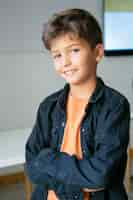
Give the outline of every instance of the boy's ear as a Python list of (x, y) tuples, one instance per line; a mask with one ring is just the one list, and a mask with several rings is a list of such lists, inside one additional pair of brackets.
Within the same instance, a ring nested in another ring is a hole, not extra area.
[(103, 44), (97, 44), (95, 49), (96, 57), (96, 62), (99, 63), (104, 54), (104, 49)]

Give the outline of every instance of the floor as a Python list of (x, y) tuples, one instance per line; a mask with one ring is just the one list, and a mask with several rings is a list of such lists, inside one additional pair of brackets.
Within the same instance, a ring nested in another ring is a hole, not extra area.
[[(10, 185), (5, 187), (1, 187), (0, 190), (0, 200), (25, 200), (25, 197), (23, 184), (13, 184), (15, 185)], [(129, 195), (129, 200), (133, 200), (133, 180), (132, 183), (132, 190), (130, 194)]]

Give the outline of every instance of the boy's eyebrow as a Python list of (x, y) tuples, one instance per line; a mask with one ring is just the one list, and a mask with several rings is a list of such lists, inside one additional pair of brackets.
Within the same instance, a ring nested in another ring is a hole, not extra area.
[[(66, 49), (67, 49), (73, 46), (79, 46), (81, 44), (79, 43), (74, 43), (70, 45), (69, 45), (63, 48)], [(50, 51), (53, 53), (55, 53), (59, 51), (58, 49), (55, 49)]]

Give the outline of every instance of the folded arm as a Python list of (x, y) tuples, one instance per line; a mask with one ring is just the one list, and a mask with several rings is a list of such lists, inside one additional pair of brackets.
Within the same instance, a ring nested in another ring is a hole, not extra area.
[(51, 182), (51, 180), (55, 180), (61, 183), (77, 187), (81, 189), (86, 188), (91, 191), (99, 189), (106, 188), (110, 183), (115, 173), (115, 169), (119, 166), (121, 158), (124, 156), (126, 157), (127, 149), (129, 138), (129, 120), (130, 118), (129, 107), (128, 102), (124, 101), (117, 105), (107, 118), (107, 115), (102, 121), (103, 126), (97, 128), (96, 138), (95, 151), (94, 155), (90, 158), (79, 160), (73, 154), (72, 156), (64, 152), (56, 152), (50, 148), (45, 148), (39, 149), (38, 153), (34, 153), (35, 151), (40, 145), (38, 142), (38, 135), (43, 134), (38, 131), (42, 131), (40, 128), (33, 131), (37, 131), (36, 134), (37, 136), (34, 142), (32, 137), (32, 142), (28, 141), (26, 148), (26, 160), (27, 160), (25, 168), (32, 182), (39, 184), (43, 184), (46, 182)]

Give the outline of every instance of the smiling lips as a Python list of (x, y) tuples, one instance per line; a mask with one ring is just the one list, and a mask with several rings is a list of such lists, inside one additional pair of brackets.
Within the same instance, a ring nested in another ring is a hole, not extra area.
[(69, 76), (73, 75), (76, 70), (77, 72), (77, 69), (74, 69), (70, 70), (64, 71), (64, 74)]

